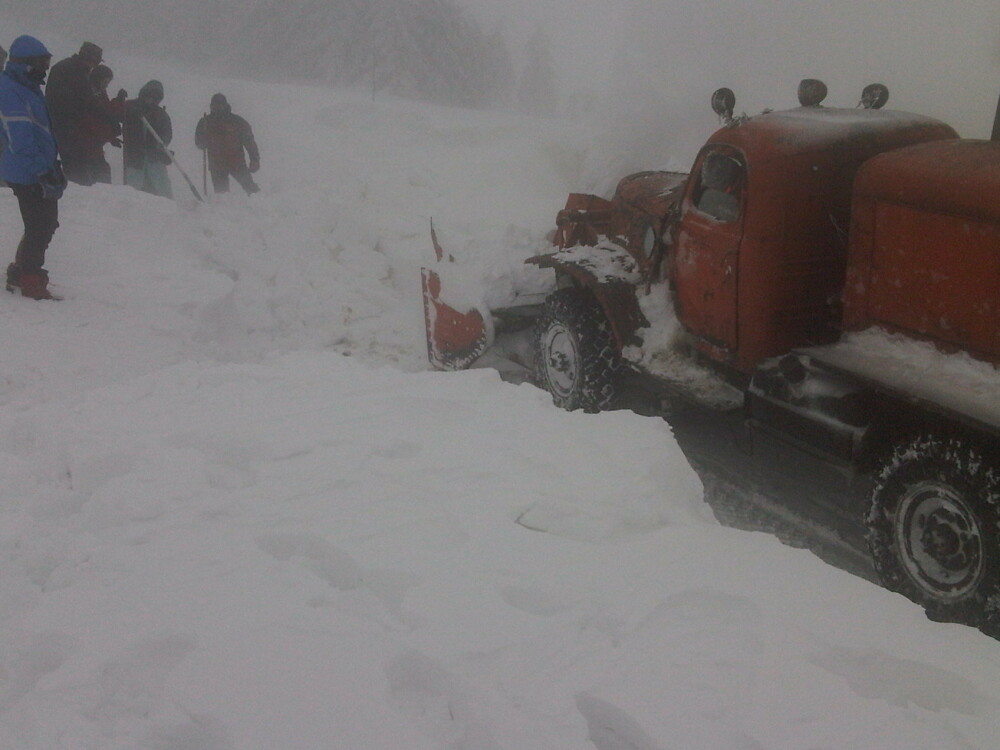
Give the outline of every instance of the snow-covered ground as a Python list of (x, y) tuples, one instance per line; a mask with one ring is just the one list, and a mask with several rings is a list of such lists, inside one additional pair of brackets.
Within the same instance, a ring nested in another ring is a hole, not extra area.
[[(200, 186), (200, 155), (192, 145), (195, 122), (217, 89), (254, 125), (262, 149), (261, 194), (248, 199), (239, 192), (197, 206), (174, 171), (175, 203), (115, 185), (68, 189), (48, 266), (63, 303), (41, 303), (0, 295), (0, 749), (5, 750), (614, 750), (995, 749), (1000, 718), (1000, 652), (995, 641), (963, 626), (931, 623), (913, 604), (763, 535), (720, 527), (702, 501), (700, 484), (662, 420), (623, 413), (562, 413), (535, 387), (506, 385), (489, 369), (445, 374), (426, 371), (418, 267), (433, 258), (427, 228), (432, 217), (448, 250), (486, 260), (500, 280), (541, 244), (567, 192), (577, 188), (589, 141), (565, 124), (432, 107), (335, 90), (205, 79), (142, 60), (108, 59), (131, 92), (152, 76), (164, 81), (181, 163)], [(13, 196), (0, 191), (0, 248), (10, 257), (21, 230)]]

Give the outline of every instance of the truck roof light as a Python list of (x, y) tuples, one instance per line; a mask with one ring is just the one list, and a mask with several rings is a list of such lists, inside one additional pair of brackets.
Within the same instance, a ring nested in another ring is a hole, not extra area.
[(827, 93), (827, 87), (823, 82), (817, 79), (803, 79), (798, 86), (797, 94), (800, 105), (804, 107), (814, 107), (819, 106), (826, 97)]
[(888, 88), (884, 85), (879, 83), (873, 83), (864, 87), (860, 101), (858, 106), (867, 109), (880, 109), (887, 103), (889, 96)]
[(711, 101), (711, 107), (716, 114), (726, 122), (732, 121), (735, 104), (735, 97), (734, 93), (731, 89), (723, 87), (718, 89), (712, 94)]

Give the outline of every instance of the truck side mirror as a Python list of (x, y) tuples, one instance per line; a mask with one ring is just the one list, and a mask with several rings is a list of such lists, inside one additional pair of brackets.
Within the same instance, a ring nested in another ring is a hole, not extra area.
[(718, 89), (712, 94), (711, 101), (712, 110), (721, 118), (727, 122), (732, 121), (735, 104), (735, 94), (731, 89), (723, 87)]
[(864, 87), (859, 105), (866, 109), (880, 109), (887, 103), (889, 96), (888, 89), (884, 84), (874, 83)]
[(819, 106), (826, 97), (827, 93), (827, 87), (823, 82), (817, 79), (803, 79), (798, 86), (797, 94), (800, 105), (804, 107), (814, 107)]

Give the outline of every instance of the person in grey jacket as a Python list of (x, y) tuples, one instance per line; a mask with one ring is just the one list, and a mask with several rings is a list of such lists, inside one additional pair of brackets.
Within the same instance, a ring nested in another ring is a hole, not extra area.
[(149, 131), (145, 123), (153, 130), (165, 146), (172, 141), (172, 121), (161, 103), (164, 97), (164, 87), (159, 80), (151, 80), (141, 88), (136, 99), (126, 101), (123, 128), (125, 175), (126, 183), (146, 192), (165, 197), (172, 198), (172, 187), (166, 167), (172, 162), (172, 155)]

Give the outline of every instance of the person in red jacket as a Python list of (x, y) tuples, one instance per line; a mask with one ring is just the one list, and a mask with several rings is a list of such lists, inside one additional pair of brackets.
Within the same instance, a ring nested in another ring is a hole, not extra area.
[(105, 157), (104, 146), (109, 143), (116, 148), (121, 148), (122, 123), (127, 92), (121, 88), (114, 99), (109, 98), (107, 89), (114, 76), (112, 70), (104, 65), (97, 65), (91, 73), (90, 80), (95, 106), (90, 107), (82, 117), (79, 124), (80, 136), (80, 183), (87, 185), (97, 183), (111, 183), (111, 168)]
[(257, 172), (260, 166), (259, 151), (249, 124), (244, 118), (234, 114), (225, 96), (219, 92), (211, 98), (209, 114), (203, 116), (196, 127), (195, 142), (198, 149), (207, 150), (207, 160), (215, 193), (228, 193), (230, 175), (238, 182), (248, 195), (258, 192), (259, 188), (250, 174)]

